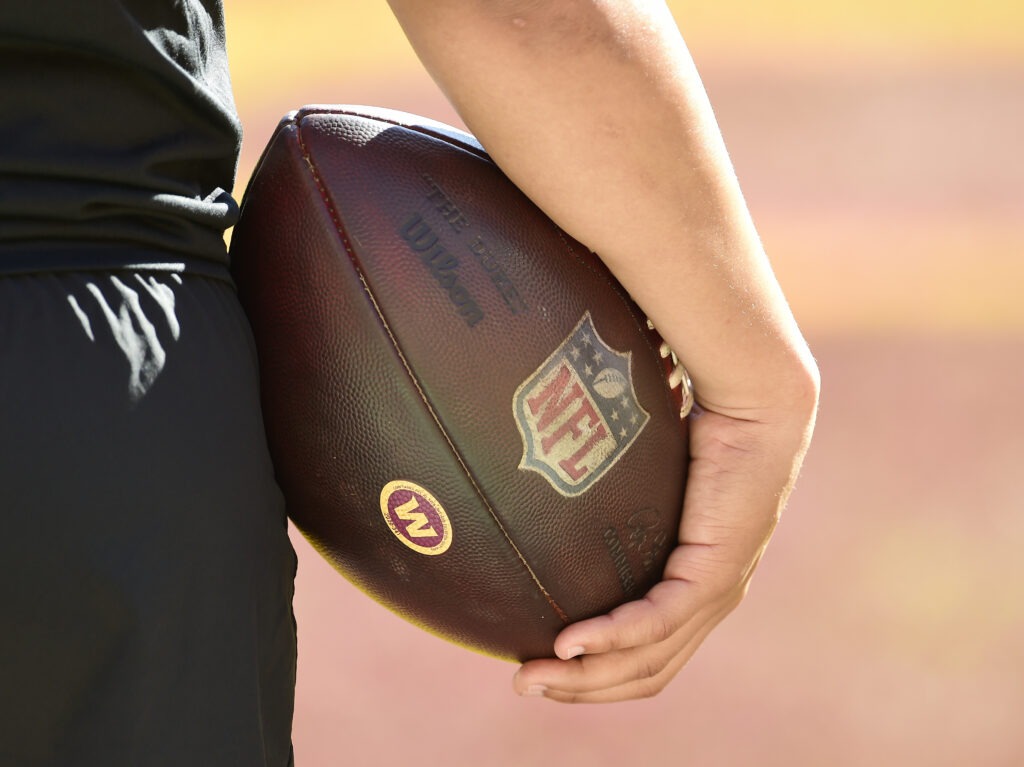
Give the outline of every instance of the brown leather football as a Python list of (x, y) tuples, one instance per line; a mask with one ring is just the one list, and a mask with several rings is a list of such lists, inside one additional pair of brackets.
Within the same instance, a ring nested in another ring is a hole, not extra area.
[(681, 387), (669, 384), (674, 362), (633, 302), (595, 255), (561, 231), (508, 180), (471, 136), (439, 123), (386, 109), (318, 106), (301, 109), (282, 120), (250, 182), (232, 239), (232, 269), (258, 345), (266, 427), (276, 471), (293, 523), (340, 572), (376, 600), (429, 631), (487, 654), (515, 660), (553, 656), (553, 639), (564, 626), (642, 596), (659, 578), (678, 531), (688, 458)]

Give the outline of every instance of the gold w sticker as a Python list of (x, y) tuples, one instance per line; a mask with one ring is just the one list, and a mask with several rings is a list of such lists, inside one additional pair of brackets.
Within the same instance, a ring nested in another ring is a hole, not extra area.
[(409, 501), (395, 508), (395, 513), (398, 518), (409, 522), (404, 531), (407, 536), (414, 538), (436, 537), (437, 533), (430, 524), (426, 513), (419, 511), (421, 507), (418, 499), (412, 497)]
[(380, 507), (383, 518), (396, 538), (409, 548), (419, 553), (432, 556), (442, 554), (447, 551), (452, 541), (452, 527), (444, 508), (430, 492), (418, 484), (404, 480), (395, 480), (386, 484), (380, 493)]

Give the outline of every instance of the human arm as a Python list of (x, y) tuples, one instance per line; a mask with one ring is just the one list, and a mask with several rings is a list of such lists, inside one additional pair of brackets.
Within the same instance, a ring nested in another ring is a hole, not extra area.
[(739, 603), (784, 506), (810, 437), (817, 401), (818, 373), (761, 247), (699, 77), (672, 18), (662, 3), (639, 0), (388, 0), (422, 61), (471, 129), (510, 178), (567, 232), (600, 255), (684, 362), (692, 378), (699, 409), (691, 424), (691, 463), (679, 543), (669, 559), (664, 579), (645, 598), (565, 628), (553, 648), (560, 658), (527, 662), (516, 675), (515, 689), (567, 701), (604, 701), (653, 695), (679, 670), (711, 629)]

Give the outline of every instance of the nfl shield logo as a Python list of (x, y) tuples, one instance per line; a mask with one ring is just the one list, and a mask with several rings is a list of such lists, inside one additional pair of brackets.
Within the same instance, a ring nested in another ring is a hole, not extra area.
[(514, 415), (523, 440), (524, 452), (519, 468), (539, 472), (561, 495), (574, 496), (584, 493), (610, 469), (633, 443), (648, 421), (650, 415), (640, 407), (633, 385), (630, 366), (630, 354), (614, 351), (598, 336), (588, 311), (573, 331), (545, 362), (516, 390), (513, 403)]

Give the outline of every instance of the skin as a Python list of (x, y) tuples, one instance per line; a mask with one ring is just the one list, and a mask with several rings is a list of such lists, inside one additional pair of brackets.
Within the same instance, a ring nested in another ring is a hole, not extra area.
[(607, 615), (569, 625), (556, 638), (553, 658), (527, 662), (512, 680), (516, 692), (563, 702), (608, 702), (656, 695), (678, 673), (711, 630), (740, 603), (785, 505), (811, 438), (819, 391), (818, 370), (774, 276), (746, 206), (701, 81), (673, 18), (661, 2), (640, 0), (388, 0), (423, 63), (471, 129), (510, 178), (565, 230), (600, 255), (683, 361), (693, 381), (698, 406), (691, 420), (691, 462), (678, 544), (670, 557), (663, 580), (642, 599), (625, 604)]

